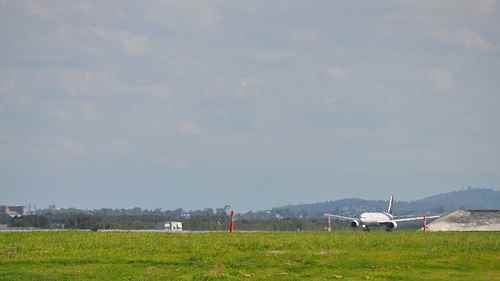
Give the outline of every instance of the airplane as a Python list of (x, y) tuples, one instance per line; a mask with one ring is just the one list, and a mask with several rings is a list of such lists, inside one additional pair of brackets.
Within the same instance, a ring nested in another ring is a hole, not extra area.
[(439, 216), (429, 216), (407, 217), (397, 217), (393, 215), (394, 197), (395, 196), (391, 195), (389, 201), (389, 203), (386, 212), (364, 212), (357, 218), (343, 216), (327, 213), (323, 214), (326, 215), (324, 216), (337, 218), (343, 220), (351, 221), (351, 227), (356, 228), (361, 227), (364, 231), (369, 231), (369, 226), (385, 226), (387, 231), (391, 231), (397, 229), (398, 225), (398, 222), (403, 222), (414, 221), (438, 218)]

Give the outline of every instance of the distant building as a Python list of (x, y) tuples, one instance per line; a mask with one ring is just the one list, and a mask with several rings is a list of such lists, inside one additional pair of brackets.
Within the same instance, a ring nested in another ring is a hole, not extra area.
[(0, 215), (8, 215), (12, 217), (19, 217), (24, 215), (24, 206), (0, 206)]
[(188, 212), (185, 212), (181, 213), (181, 218), (188, 219), (192, 218), (191, 217), (191, 214)]
[(182, 222), (175, 221), (171, 221), (164, 224), (164, 229), (168, 231), (174, 232), (178, 232), (183, 230)]

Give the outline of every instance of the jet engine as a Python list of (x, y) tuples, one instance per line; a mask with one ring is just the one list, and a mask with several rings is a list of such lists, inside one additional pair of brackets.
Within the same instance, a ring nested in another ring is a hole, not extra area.
[(388, 231), (397, 229), (398, 226), (396, 222), (394, 221), (390, 221), (392, 222), (388, 222), (386, 225), (386, 230), (388, 230)]
[(351, 223), (351, 227), (354, 228), (356, 228), (360, 226), (360, 222), (357, 220), (353, 220)]

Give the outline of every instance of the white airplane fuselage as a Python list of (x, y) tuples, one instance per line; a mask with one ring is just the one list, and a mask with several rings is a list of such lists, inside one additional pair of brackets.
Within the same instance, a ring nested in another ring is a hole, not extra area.
[(365, 212), (360, 215), (359, 220), (361, 225), (367, 225), (365, 226), (374, 225), (379, 225), (380, 222), (388, 221), (393, 219), (392, 215), (388, 213), (376, 212)]

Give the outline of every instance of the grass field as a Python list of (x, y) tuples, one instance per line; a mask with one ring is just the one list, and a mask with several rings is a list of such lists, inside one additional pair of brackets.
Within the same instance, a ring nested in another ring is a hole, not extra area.
[(500, 280), (500, 233), (421, 233), (400, 231), (392, 233), (378, 232), (288, 233), (186, 233), (182, 234), (150, 233), (36, 232), (30, 233), (0, 233), (0, 280), (337, 280)]

